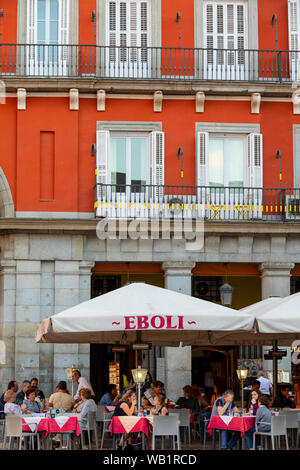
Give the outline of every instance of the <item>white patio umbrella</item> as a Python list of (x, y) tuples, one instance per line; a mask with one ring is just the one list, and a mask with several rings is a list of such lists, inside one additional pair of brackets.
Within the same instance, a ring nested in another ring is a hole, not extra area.
[(289, 335), (290, 339), (300, 338), (300, 293), (295, 294), (274, 301), (274, 297), (272, 303), (265, 305), (256, 316), (256, 320), (259, 332), (263, 333), (276, 335), (277, 340), (282, 334)]
[(44, 320), (37, 328), (36, 341), (40, 343), (113, 343), (129, 344), (138, 341), (164, 346), (177, 346), (181, 343), (187, 345), (202, 345), (213, 344), (232, 345), (231, 333), (245, 332), (249, 334), (253, 328), (253, 316), (248, 313), (231, 309), (212, 302), (202, 300), (170, 290), (141, 283), (133, 283), (75, 306)]
[(255, 328), (258, 340), (262, 339), (267, 342), (263, 345), (271, 345), (273, 340), (277, 340), (279, 345), (284, 345), (291, 344), (292, 341), (300, 338), (300, 293), (299, 293), (285, 297), (271, 297), (242, 309), (243, 312), (248, 313), (255, 319)]

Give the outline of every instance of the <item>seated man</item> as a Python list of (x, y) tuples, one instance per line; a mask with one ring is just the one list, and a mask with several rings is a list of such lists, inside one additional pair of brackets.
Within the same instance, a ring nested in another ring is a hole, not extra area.
[(56, 389), (56, 393), (52, 394), (49, 399), (47, 406), (49, 408), (59, 409), (63, 409), (68, 412), (72, 411), (73, 407), (74, 407), (75, 401), (71, 394), (70, 395), (67, 389), (67, 385), (65, 381), (60, 381), (57, 386)]
[(164, 386), (164, 385), (161, 381), (157, 381), (153, 383), (153, 388), (148, 388), (144, 393), (144, 395), (153, 407), (154, 401), (154, 397), (159, 394), (163, 394)]
[[(232, 412), (238, 412), (238, 408), (235, 405), (233, 401), (234, 397), (234, 392), (231, 390), (227, 390), (222, 397), (218, 398), (214, 404), (211, 416), (228, 416)], [(230, 440), (228, 441), (228, 430), (220, 430), (221, 450), (225, 450), (226, 449), (231, 450), (236, 444), (240, 436), (240, 432), (236, 431), (232, 431), (232, 435)]]
[[(261, 395), (258, 400), (258, 409), (256, 414), (256, 418), (257, 430), (259, 432), (270, 432), (271, 428), (271, 419), (272, 416), (270, 410), (268, 409), (269, 399), (266, 395)], [(252, 428), (245, 433), (246, 438), (249, 449), (253, 449), (253, 435), (256, 430), (256, 428)], [(256, 436), (255, 449), (257, 448), (259, 436)], [(269, 422), (270, 424), (265, 424)]]
[(295, 404), (293, 400), (291, 398), (289, 394), (289, 386), (282, 386), (278, 391), (277, 395), (274, 400), (273, 405), (274, 408), (295, 408)]
[(100, 405), (105, 406), (115, 406), (120, 398), (121, 398), (121, 396), (118, 392), (115, 384), (109, 384), (107, 388), (107, 393), (105, 393), (102, 397), (100, 401)]

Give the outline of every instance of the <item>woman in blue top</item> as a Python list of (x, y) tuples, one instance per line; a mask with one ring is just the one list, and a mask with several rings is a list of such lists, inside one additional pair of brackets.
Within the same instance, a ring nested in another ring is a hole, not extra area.
[(40, 413), (40, 406), (38, 402), (36, 400), (35, 402), (36, 396), (36, 391), (33, 389), (29, 389), (26, 394), (26, 396), (23, 402), (24, 405), (26, 405), (26, 409), (25, 413)]

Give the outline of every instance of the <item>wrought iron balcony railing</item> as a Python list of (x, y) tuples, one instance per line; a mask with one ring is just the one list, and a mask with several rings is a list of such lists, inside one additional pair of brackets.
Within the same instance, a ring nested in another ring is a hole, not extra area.
[(179, 219), (183, 218), (219, 221), (237, 221), (300, 222), (300, 188), (262, 188), (240, 187), (209, 187), (187, 186), (175, 186), (167, 185), (159, 186), (139, 184), (128, 185), (110, 184), (95, 184), (95, 217), (125, 218), (129, 219), (170, 218)]
[(75, 78), (120, 79), (202, 81), (277, 82), (289, 82), (300, 79), (300, 52), (291, 51), (227, 49), (207, 49), (163, 47), (129, 47), (82, 45), (0, 44), (0, 76), (9, 77)]

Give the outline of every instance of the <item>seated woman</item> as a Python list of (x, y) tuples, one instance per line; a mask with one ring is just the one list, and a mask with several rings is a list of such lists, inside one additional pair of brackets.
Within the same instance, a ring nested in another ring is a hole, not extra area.
[(87, 388), (82, 388), (79, 392), (79, 398), (82, 403), (81, 414), (81, 430), (83, 431), (85, 443), (84, 444), (85, 446), (88, 445), (88, 439), (86, 431), (88, 427), (88, 413), (91, 412), (97, 412), (97, 406), (94, 400), (91, 398), (92, 396), (91, 390)]
[[(119, 402), (116, 405), (112, 418), (116, 417), (129, 416), (134, 416), (137, 412), (137, 405), (136, 394), (135, 390), (128, 390), (121, 398)], [(124, 439), (128, 441), (128, 448), (131, 448), (133, 437), (131, 432), (122, 436), (118, 445), (118, 449), (122, 449), (123, 441)]]
[[(261, 394), (258, 400), (258, 409), (256, 415), (256, 419), (257, 429), (260, 432), (270, 432), (271, 428), (271, 422), (272, 416), (270, 411), (268, 408), (269, 402), (269, 398), (265, 395)], [(245, 435), (249, 449), (253, 451), (253, 434), (257, 431), (255, 427), (246, 432)], [(258, 445), (258, 441), (260, 436), (256, 436), (255, 449), (256, 449)]]
[(262, 395), (262, 393), (258, 390), (253, 390), (250, 394), (246, 409), (247, 414), (248, 413), (251, 412), (252, 415), (256, 415), (258, 408), (258, 401)]
[(210, 418), (211, 414), (210, 408), (208, 403), (203, 396), (199, 385), (193, 385), (192, 388), (192, 396), (197, 399), (199, 406), (199, 414), (201, 415), (196, 416), (195, 420), (197, 420), (200, 425), (202, 438), (202, 442), (204, 442), (204, 440), (205, 420), (207, 420)]
[(154, 398), (154, 405), (151, 409), (151, 414), (155, 415), (166, 416), (169, 414), (168, 409), (165, 403), (166, 399), (164, 395), (162, 394), (157, 394)]
[(113, 416), (111, 417), (120, 416), (131, 416), (137, 413), (137, 408), (136, 393), (134, 390), (130, 390), (128, 391), (127, 391), (116, 405)]
[(20, 415), (22, 414), (22, 410), (21, 406), (15, 403), (15, 397), (16, 399), (15, 393), (11, 390), (5, 391), (4, 398), (5, 403), (4, 408), (4, 413), (7, 414)]
[(200, 409), (198, 401), (196, 398), (192, 397), (192, 387), (188, 385), (186, 385), (183, 389), (183, 396), (178, 399), (176, 403), (177, 407), (182, 408), (186, 408), (190, 409), (194, 412), (199, 412)]
[(293, 400), (290, 398), (289, 393), (289, 387), (287, 386), (282, 386), (278, 391), (277, 395), (274, 400), (273, 405), (274, 408), (295, 408), (295, 404)]
[(34, 413), (39, 413), (41, 412), (40, 408), (40, 404), (35, 400), (36, 398), (36, 390), (32, 389), (29, 389), (26, 394), (26, 396), (22, 404), (26, 406), (25, 413), (29, 414)]

